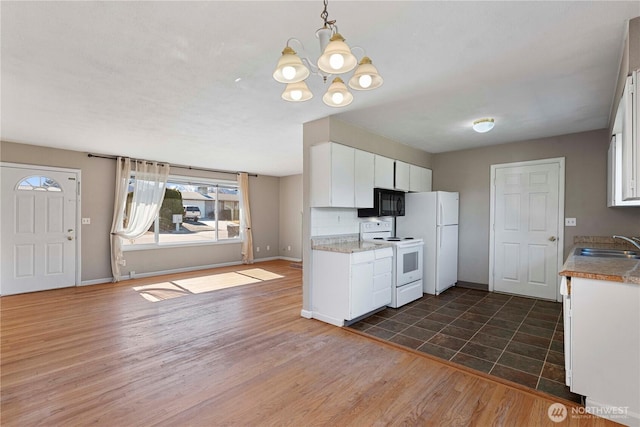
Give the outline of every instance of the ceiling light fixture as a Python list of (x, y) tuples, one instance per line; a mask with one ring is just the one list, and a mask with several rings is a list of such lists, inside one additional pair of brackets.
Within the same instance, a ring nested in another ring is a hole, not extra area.
[(324, 26), (316, 31), (316, 36), (320, 43), (321, 55), (315, 63), (306, 57), (299, 58), (295, 50), (288, 45), (293, 41), (298, 42), (304, 51), (304, 47), (298, 39), (290, 38), (287, 42), (273, 74), (274, 80), (287, 85), (281, 97), (285, 100), (295, 102), (305, 101), (314, 97), (304, 80), (311, 74), (322, 76), (325, 84), (331, 76), (335, 76), (323, 98), (324, 103), (333, 107), (342, 107), (350, 104), (353, 100), (353, 96), (342, 79), (338, 75), (350, 72), (355, 68), (353, 75), (348, 81), (348, 86), (355, 90), (371, 90), (381, 86), (384, 81), (368, 56), (363, 56), (359, 63), (352, 51), (357, 48), (363, 50), (359, 47), (349, 48), (335, 24), (335, 20), (328, 20), (327, 4), (329, 0), (324, 0), (324, 9), (320, 16), (324, 22)]
[(473, 122), (473, 130), (479, 133), (484, 133), (488, 132), (494, 128), (495, 124), (495, 122), (493, 118), (482, 118), (484, 119), (479, 119)]

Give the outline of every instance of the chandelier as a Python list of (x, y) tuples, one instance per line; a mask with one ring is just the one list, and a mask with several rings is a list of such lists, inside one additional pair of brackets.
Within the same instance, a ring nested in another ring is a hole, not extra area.
[(289, 45), (293, 41), (297, 41), (304, 51), (304, 47), (298, 39), (292, 38), (288, 40), (281, 57), (273, 74), (275, 80), (286, 85), (282, 98), (287, 101), (300, 102), (310, 100), (313, 96), (305, 81), (311, 74), (320, 75), (325, 83), (332, 77), (332, 81), (322, 99), (325, 104), (332, 107), (341, 107), (349, 105), (353, 100), (353, 96), (340, 76), (355, 69), (354, 73), (348, 81), (349, 87), (355, 90), (372, 90), (382, 85), (383, 80), (369, 58), (365, 54), (359, 62), (352, 52), (355, 49), (365, 50), (356, 46), (352, 49), (346, 44), (345, 40), (339, 32), (334, 20), (328, 20), (327, 4), (329, 0), (324, 0), (324, 9), (320, 16), (324, 22), (324, 26), (316, 31), (316, 37), (319, 41), (322, 54), (314, 64), (308, 57), (299, 57), (294, 49)]

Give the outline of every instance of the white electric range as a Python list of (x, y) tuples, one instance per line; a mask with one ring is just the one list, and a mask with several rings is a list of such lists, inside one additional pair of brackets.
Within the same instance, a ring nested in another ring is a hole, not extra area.
[(423, 296), (423, 249), (424, 243), (422, 239), (410, 237), (399, 237), (393, 236), (393, 225), (391, 220), (366, 221), (360, 224), (360, 239), (367, 242), (392, 244), (394, 255), (393, 269), (392, 273), (393, 277), (392, 302), (389, 306), (395, 308), (400, 307)]

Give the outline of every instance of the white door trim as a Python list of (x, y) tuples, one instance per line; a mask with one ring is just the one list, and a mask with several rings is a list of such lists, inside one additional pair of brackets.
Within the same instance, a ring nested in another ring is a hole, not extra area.
[[(489, 260), (489, 278), (488, 291), (494, 292), (494, 279), (495, 229), (494, 225), (495, 221), (495, 214), (494, 210), (496, 194), (495, 193), (495, 186), (496, 170), (499, 168), (528, 166), (546, 164), (558, 164), (559, 168), (558, 191), (558, 196), (559, 200), (558, 207), (558, 244), (557, 271), (559, 272), (564, 262), (564, 214), (565, 192), (565, 157), (554, 158), (491, 165), (490, 190), (490, 237)], [(563, 301), (560, 292), (560, 276), (558, 278), (556, 301)]]
[[(9, 167), (27, 169), (38, 171), (54, 171), (75, 174), (77, 185), (76, 222), (75, 226), (76, 234), (75, 242), (76, 246), (75, 273), (75, 286), (81, 285), (81, 213), (81, 170), (79, 169), (63, 168), (59, 167), (36, 165), (7, 162), (0, 162), (0, 167)], [(5, 200), (0, 200), (3, 204)]]

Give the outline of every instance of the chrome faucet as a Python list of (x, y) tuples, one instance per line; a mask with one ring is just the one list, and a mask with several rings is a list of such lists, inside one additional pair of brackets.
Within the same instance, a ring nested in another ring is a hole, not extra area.
[(616, 238), (624, 240), (630, 243), (638, 249), (640, 250), (640, 239), (636, 237), (632, 237), (630, 238), (623, 236), (615, 235), (611, 236), (615, 239)]

